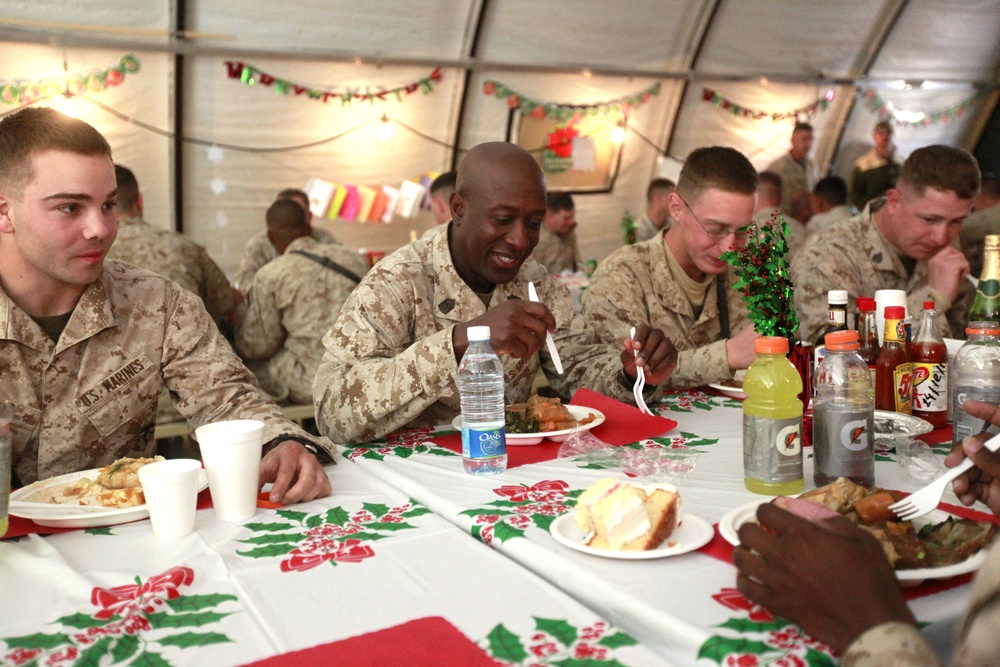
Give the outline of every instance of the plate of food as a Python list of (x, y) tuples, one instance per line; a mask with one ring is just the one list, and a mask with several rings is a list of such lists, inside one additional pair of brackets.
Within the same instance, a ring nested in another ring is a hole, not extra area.
[(742, 400), (747, 398), (747, 394), (743, 390), (743, 380), (745, 375), (745, 371), (737, 371), (732, 379), (723, 381), (718, 383), (712, 383), (708, 385), (729, 397)]
[[(66, 474), (38, 481), (11, 493), (9, 514), (27, 519), (43, 526), (61, 528), (84, 528), (110, 526), (148, 518), (148, 513), (136, 470), (146, 463), (163, 459), (158, 458), (120, 459), (105, 467)], [(208, 487), (207, 476), (202, 469), (199, 490)]]
[(934, 428), (932, 424), (921, 418), (906, 414), (890, 411), (876, 410), (874, 414), (875, 418), (875, 434), (876, 440), (891, 439), (903, 437), (912, 438), (931, 432)]
[(679, 555), (695, 550), (708, 543), (714, 535), (713, 527), (703, 519), (682, 512), (681, 499), (675, 486), (665, 483), (644, 485), (634, 484), (613, 478), (600, 479), (579, 497), (574, 510), (559, 517), (550, 525), (550, 533), (556, 541), (572, 549), (585, 553), (606, 558), (632, 560), (654, 559)]
[[(791, 511), (801, 512), (800, 507), (806, 501), (822, 506), (818, 512), (831, 510), (847, 517), (875, 536), (881, 544), (895, 570), (898, 579), (913, 585), (927, 579), (942, 579), (979, 570), (987, 558), (986, 548), (997, 529), (992, 523), (961, 519), (947, 512), (937, 510), (910, 522), (899, 520), (886, 508), (902, 496), (899, 492), (876, 489), (870, 492), (848, 480), (842, 478), (833, 483), (798, 496), (799, 505)], [(719, 531), (723, 538), (735, 546), (739, 544), (738, 528), (748, 521), (756, 521), (756, 509), (769, 499), (761, 499), (731, 510), (719, 521)], [(788, 503), (786, 498), (777, 502)]]
[[(560, 443), (566, 440), (575, 429), (589, 430), (605, 422), (605, 415), (596, 409), (571, 405), (563, 405), (559, 399), (533, 396), (526, 403), (506, 406), (506, 441), (508, 445), (516, 446), (535, 445), (546, 439)], [(454, 429), (461, 430), (462, 418), (460, 414), (451, 422)]]

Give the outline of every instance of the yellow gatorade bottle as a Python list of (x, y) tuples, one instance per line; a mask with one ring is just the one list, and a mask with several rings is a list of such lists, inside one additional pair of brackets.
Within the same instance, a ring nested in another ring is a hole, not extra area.
[(743, 403), (744, 425), (744, 479), (746, 488), (752, 492), (770, 495), (787, 495), (799, 493), (804, 489), (801, 435), (803, 406), (798, 396), (802, 391), (802, 382), (798, 372), (786, 357), (790, 345), (785, 337), (760, 337), (755, 342), (756, 361), (749, 367), (743, 382), (743, 389), (748, 397)]

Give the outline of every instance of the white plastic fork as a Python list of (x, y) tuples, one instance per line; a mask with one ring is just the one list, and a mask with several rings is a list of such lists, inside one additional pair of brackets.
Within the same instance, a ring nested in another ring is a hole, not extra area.
[[(640, 367), (636, 367), (637, 378), (633, 388), (633, 392), (637, 406), (642, 413), (652, 416), (654, 413), (649, 409), (644, 400), (642, 393), (645, 383), (644, 369)], [(635, 333), (635, 327), (631, 327), (630, 332), (630, 336), (634, 341)], [(637, 352), (634, 350), (634, 357), (637, 357)]]
[[(922, 489), (895, 503), (889, 507), (901, 520), (910, 520), (922, 516), (936, 509), (949, 483), (974, 466), (971, 459), (966, 458), (962, 463), (946, 472)], [(1000, 434), (986, 441), (985, 447), (994, 452), (1000, 447)]]

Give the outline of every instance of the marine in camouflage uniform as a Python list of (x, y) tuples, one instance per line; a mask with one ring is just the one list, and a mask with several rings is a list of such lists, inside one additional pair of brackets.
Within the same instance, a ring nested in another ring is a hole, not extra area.
[(808, 341), (814, 340), (827, 325), (827, 292), (832, 289), (847, 289), (849, 312), (856, 313), (856, 299), (860, 296), (874, 296), (877, 289), (901, 289), (907, 291), (907, 307), (911, 317), (920, 314), (924, 300), (934, 300), (939, 313), (936, 323), (937, 331), (944, 337), (964, 338), (965, 316), (974, 291), (966, 280), (960, 281), (959, 296), (954, 303), (942, 293), (930, 287), (928, 280), (928, 266), (926, 261), (916, 261), (911, 275), (907, 270), (901, 252), (886, 240), (876, 225), (873, 217), (885, 204), (885, 197), (870, 203), (861, 214), (834, 224), (810, 236), (791, 264), (791, 276), (794, 286), (795, 307), (800, 320), (799, 338)]
[[(584, 318), (602, 340), (609, 343), (627, 338), (631, 327), (644, 322), (663, 331), (678, 349), (678, 363), (667, 385), (675, 388), (699, 386), (732, 378), (726, 352), (726, 339), (722, 338), (717, 286), (720, 275), (705, 276), (710, 280), (703, 308), (698, 316), (672, 274), (667, 258), (664, 237), (662, 231), (651, 240), (620, 248), (607, 257), (600, 265), (583, 297)], [(746, 308), (738, 292), (732, 289), (725, 289), (726, 301), (729, 313), (731, 334), (750, 326)], [(720, 276), (730, 285), (737, 279), (730, 270)]]
[(555, 275), (565, 270), (575, 272), (583, 268), (583, 266), (575, 229), (562, 236), (543, 225), (540, 230), (539, 241), (531, 256), (536, 261), (544, 266), (550, 274)]
[[(320, 430), (343, 442), (367, 442), (404, 426), (418, 427), (448, 423), (461, 412), (452, 332), (455, 326), (483, 315), (488, 308), (459, 275), (451, 259), (448, 231), (411, 243), (378, 262), (348, 299), (337, 321), (323, 341), (327, 351), (316, 375), (313, 392)], [(527, 299), (527, 281), (535, 283), (540, 301), (550, 308), (558, 324), (553, 336), (566, 372), (560, 377), (545, 349), (523, 360), (501, 354), (505, 379), (505, 399), (508, 404), (523, 402), (528, 398), (539, 366), (560, 394), (567, 395), (582, 385), (630, 403), (635, 399), (630, 389), (618, 382), (623, 367), (619, 356), (620, 339), (614, 346), (598, 344), (574, 308), (572, 296), (542, 265), (528, 257), (512, 282), (496, 285), (488, 307), (493, 308), (510, 299)]]
[(338, 244), (321, 243), (311, 236), (304, 236), (293, 241), (282, 255), (270, 262), (258, 272), (248, 295), (247, 314), (237, 333), (237, 349), (245, 359), (264, 361), (270, 376), (287, 387), (290, 400), (295, 403), (311, 403), (313, 380), (324, 352), (322, 338), (335, 322), (345, 301), (358, 283), (298, 252), (305, 252), (331, 260), (360, 277), (364, 276), (369, 267), (367, 260), (352, 249)]
[[(234, 281), (237, 288), (244, 292), (248, 291), (257, 272), (267, 263), (280, 256), (277, 250), (268, 238), (266, 230), (252, 237), (247, 243), (239, 266), (234, 277)], [(318, 241), (324, 243), (336, 243), (334, 236), (330, 233), (322, 229), (312, 228), (311, 235)]]
[(117, 261), (107, 261), (100, 278), (87, 286), (56, 344), (45, 334), (39, 325), (0, 290), (0, 375), (4, 380), (4, 396), (13, 406), (13, 470), (22, 485), (55, 475), (104, 466), (123, 456), (152, 456), (155, 449), (154, 430), (158, 396), (164, 387), (170, 391), (178, 408), (194, 427), (220, 420), (238, 418), (259, 419), (265, 422), (264, 442), (286, 433), (306, 438), (332, 455), (335, 450), (331, 442), (310, 436), (290, 422), (278, 407), (260, 394), (253, 377), (233, 352), (195, 295), (164, 278)]
[(184, 288), (201, 297), (210, 315), (217, 320), (225, 319), (234, 309), (235, 303), (230, 285), (224, 273), (209, 255), (204, 248), (183, 235), (156, 228), (139, 217), (119, 217), (119, 227), (116, 239), (108, 255), (109, 258), (124, 261), (172, 279)]

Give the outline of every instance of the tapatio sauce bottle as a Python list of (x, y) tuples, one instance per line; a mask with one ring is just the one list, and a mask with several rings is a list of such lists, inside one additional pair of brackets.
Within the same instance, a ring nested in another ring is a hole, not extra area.
[(884, 343), (876, 364), (876, 409), (908, 414), (912, 414), (912, 387), (913, 365), (907, 347), (904, 323), (905, 309), (901, 306), (886, 306), (885, 313)]

